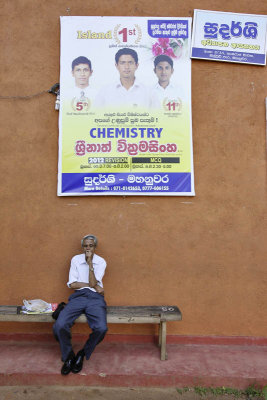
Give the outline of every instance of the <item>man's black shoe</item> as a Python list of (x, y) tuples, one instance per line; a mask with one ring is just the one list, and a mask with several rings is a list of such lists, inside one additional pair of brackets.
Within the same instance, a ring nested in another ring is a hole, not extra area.
[(84, 357), (85, 355), (84, 351), (83, 349), (79, 351), (76, 356), (72, 367), (72, 372), (74, 373), (78, 373), (82, 370)]
[(68, 357), (66, 361), (64, 363), (62, 367), (61, 372), (62, 375), (66, 375), (70, 373), (72, 369), (72, 367), (74, 363), (75, 358), (75, 354), (72, 352), (71, 352)]

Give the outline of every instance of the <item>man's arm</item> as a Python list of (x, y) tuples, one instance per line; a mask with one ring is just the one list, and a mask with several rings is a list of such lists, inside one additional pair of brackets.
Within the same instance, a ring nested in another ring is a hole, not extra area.
[(85, 287), (89, 287), (89, 284), (84, 282), (74, 282), (72, 283), (68, 286), (72, 289), (79, 289)]
[(104, 290), (101, 286), (97, 284), (94, 288), (97, 292), (103, 295), (104, 295)]
[(92, 269), (91, 271), (89, 266), (89, 283), (83, 282), (77, 282), (77, 281), (70, 284), (70, 288), (75, 289), (79, 289), (83, 287), (88, 287), (93, 288), (100, 287), (95, 277), (94, 272)]
[(90, 250), (86, 250), (85, 255), (85, 257), (86, 261), (89, 266), (89, 282), (88, 286), (92, 288), (95, 288), (96, 284), (97, 286), (97, 281), (94, 273), (93, 262), (92, 263), (93, 257), (93, 252)]
[[(88, 286), (95, 289), (98, 293), (103, 294), (104, 294), (104, 290), (99, 284), (98, 286), (98, 281), (97, 281), (95, 276), (94, 271), (92, 260), (92, 257), (90, 256), (89, 255), (86, 259), (87, 262), (89, 266), (89, 282)], [(90, 253), (90, 250), (89, 251)]]
[(93, 257), (93, 252), (92, 254), (91, 250), (86, 250), (85, 256), (87, 264), (89, 265), (89, 282), (88, 286), (91, 288), (94, 288), (98, 293), (103, 294), (104, 294), (104, 289), (99, 285), (94, 273), (93, 262), (92, 263)]
[[(73, 289), (79, 289), (85, 287), (93, 287), (91, 286), (87, 283), (83, 282), (72, 282), (74, 283), (70, 284), (70, 288)], [(99, 293), (102, 294), (104, 294), (104, 290), (100, 285), (96, 284), (93, 288)]]

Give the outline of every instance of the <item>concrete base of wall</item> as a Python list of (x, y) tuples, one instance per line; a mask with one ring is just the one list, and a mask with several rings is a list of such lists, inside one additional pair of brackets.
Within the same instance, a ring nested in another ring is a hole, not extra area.
[[(160, 361), (159, 351), (152, 337), (113, 335), (108, 335), (102, 343), (97, 347), (90, 360), (84, 363), (84, 367), (80, 374), (72, 374), (62, 377), (60, 371), (62, 364), (58, 345), (50, 335), (43, 337), (39, 335), (0, 335), (0, 385), (48, 385), (115, 386), (127, 387), (134, 386), (178, 387), (195, 386), (223, 386), (244, 389), (250, 385), (255, 384), (263, 387), (267, 382), (267, 338), (232, 338), (232, 344), (228, 338), (215, 338), (201, 337), (168, 337), (168, 361)], [(74, 337), (74, 351), (78, 351), (83, 346), (83, 337)]]

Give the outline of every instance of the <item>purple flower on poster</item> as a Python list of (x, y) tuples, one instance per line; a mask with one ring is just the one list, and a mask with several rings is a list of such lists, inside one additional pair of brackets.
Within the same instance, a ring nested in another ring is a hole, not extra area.
[(183, 40), (179, 39), (159, 38), (152, 46), (152, 52), (155, 57), (162, 54), (168, 56), (172, 58), (180, 58), (182, 54)]

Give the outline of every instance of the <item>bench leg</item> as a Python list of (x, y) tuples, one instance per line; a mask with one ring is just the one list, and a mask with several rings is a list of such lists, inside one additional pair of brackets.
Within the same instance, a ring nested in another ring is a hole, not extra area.
[(159, 338), (161, 349), (160, 348), (161, 354), (161, 360), (165, 360), (167, 359), (166, 344), (166, 321), (162, 321), (160, 324), (160, 333)]
[(160, 321), (159, 326), (159, 331), (158, 342), (158, 346), (161, 347), (162, 339), (162, 326)]

